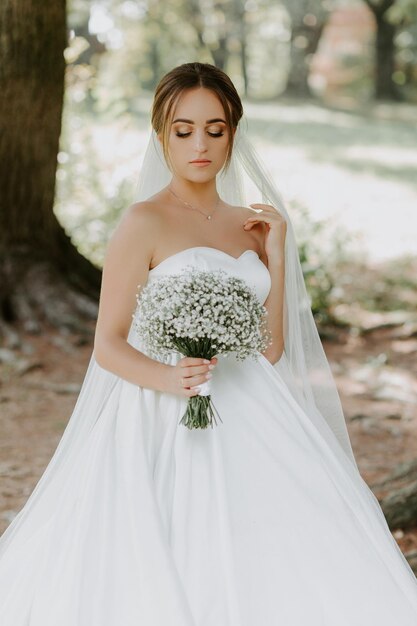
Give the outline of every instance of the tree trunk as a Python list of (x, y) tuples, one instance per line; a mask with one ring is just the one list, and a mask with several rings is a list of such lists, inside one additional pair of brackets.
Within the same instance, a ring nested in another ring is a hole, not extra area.
[(394, 59), (395, 51), (394, 39), (396, 28), (394, 25), (385, 21), (384, 17), (376, 15), (377, 28), (376, 39), (376, 55), (375, 98), (380, 99), (398, 101), (402, 99), (396, 84), (393, 80), (393, 75), (395, 68), (395, 63)]
[(396, 101), (404, 99), (393, 79), (395, 48), (394, 39), (397, 27), (386, 20), (386, 14), (393, 4), (395, 4), (395, 0), (382, 0), (376, 5), (373, 0), (365, 0), (375, 17), (377, 30), (376, 34), (375, 51), (375, 77), (374, 94), (376, 99)]
[[(303, 26), (293, 28), (291, 33), (290, 62), (290, 66), (288, 79), (285, 91), (285, 95), (296, 97), (305, 98), (311, 96), (311, 91), (308, 83), (308, 79), (310, 71), (310, 59), (317, 49), (323, 29), (323, 24), (319, 27), (314, 29)], [(295, 43), (300, 36), (307, 39), (308, 43), (305, 48), (301, 48)]]
[(38, 331), (44, 321), (48, 321), (58, 325), (75, 325), (80, 314), (92, 315), (96, 309), (92, 302), (98, 298), (100, 271), (79, 254), (58, 222), (53, 212), (55, 181), (63, 102), (65, 72), (64, 49), (66, 45), (66, 13), (65, 0), (3, 0), (0, 6), (0, 49), (2, 60), (0, 67), (0, 199), (0, 329), (6, 330), (4, 322), (22, 321), (25, 330)]
[[(370, 486), (378, 499), (389, 527), (393, 531), (400, 529), (404, 531), (416, 529), (417, 524), (417, 460), (398, 464), (390, 474), (383, 480)], [(417, 550), (413, 549), (404, 554), (417, 577)]]
[(241, 41), (241, 48), (240, 53), (241, 67), (243, 83), (243, 95), (247, 98), (249, 91), (249, 80), (247, 62), (247, 49), (246, 38), (245, 33)]
[(236, 27), (236, 31), (240, 44), (240, 63), (242, 75), (243, 87), (243, 95), (247, 98), (249, 91), (249, 80), (247, 62), (247, 33), (246, 12), (241, 2), (236, 0), (235, 0), (233, 8), (234, 12), (234, 20)]
[(398, 528), (405, 529), (414, 528), (417, 524), (417, 460), (405, 463), (399, 464), (389, 476), (382, 481), (372, 485), (372, 489), (376, 494), (378, 498), (389, 526), (393, 530)]
[(226, 66), (229, 54), (228, 53), (227, 46), (228, 40), (227, 36), (219, 35), (218, 42), (218, 47), (210, 47), (210, 51), (213, 57), (214, 64), (220, 69), (224, 71)]

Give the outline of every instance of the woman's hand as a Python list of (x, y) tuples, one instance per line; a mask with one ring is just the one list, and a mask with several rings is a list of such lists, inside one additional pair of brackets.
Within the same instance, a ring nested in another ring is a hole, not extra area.
[(214, 357), (209, 361), (202, 358), (188, 357), (183, 357), (174, 365), (169, 367), (164, 391), (187, 397), (191, 397), (199, 394), (199, 390), (190, 388), (205, 383), (211, 376), (211, 371), (217, 363), (217, 357)]
[(243, 224), (243, 228), (248, 231), (255, 225), (260, 222), (265, 222), (267, 229), (265, 240), (265, 252), (268, 258), (268, 262), (280, 261), (284, 258), (285, 240), (287, 228), (287, 224), (285, 219), (281, 213), (273, 206), (259, 203), (255, 203), (248, 205), (260, 211), (256, 216), (247, 218)]
[(257, 223), (265, 223), (266, 227), (265, 242), (264, 246), (268, 261), (268, 267), (271, 277), (271, 288), (264, 305), (268, 312), (267, 325), (272, 337), (272, 343), (262, 354), (274, 365), (281, 357), (285, 346), (284, 337), (284, 325), (283, 320), (285, 281), (285, 241), (287, 229), (287, 222), (281, 213), (272, 206), (264, 204), (254, 203), (250, 207), (258, 207), (259, 212), (256, 217), (249, 217), (244, 223), (244, 229), (248, 230)]

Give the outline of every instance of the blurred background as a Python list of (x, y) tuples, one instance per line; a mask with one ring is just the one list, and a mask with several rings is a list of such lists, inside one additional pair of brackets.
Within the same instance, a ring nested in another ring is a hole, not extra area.
[(211, 62), (229, 73), (243, 100), (249, 135), (279, 188), (294, 221), (303, 269), (320, 335), (338, 385), (355, 453), (362, 473), (380, 501), (395, 537), (417, 573), (417, 0), (67, 0), (4, 0), (0, 8), (0, 200), (0, 532), (5, 528), (28, 497), (54, 451), (74, 405), (91, 352), (100, 281), (100, 272), (107, 241), (123, 211), (134, 199), (136, 181), (150, 129), (149, 117), (154, 87), (167, 71), (185, 61)]

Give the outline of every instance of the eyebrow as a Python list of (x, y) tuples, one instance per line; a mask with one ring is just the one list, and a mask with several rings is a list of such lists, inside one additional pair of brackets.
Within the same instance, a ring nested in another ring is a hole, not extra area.
[[(182, 122), (190, 124), (194, 124), (194, 121), (188, 119), (182, 118), (177, 118), (171, 123), (173, 124), (177, 122)], [(226, 124), (225, 120), (224, 120), (221, 118), (213, 118), (215, 119), (206, 120), (206, 124), (210, 124), (218, 122), (222, 122)]]

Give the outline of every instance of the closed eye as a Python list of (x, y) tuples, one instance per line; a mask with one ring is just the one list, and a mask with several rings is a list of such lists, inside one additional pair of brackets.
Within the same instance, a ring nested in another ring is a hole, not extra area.
[[(223, 136), (224, 133), (222, 132), (216, 133), (212, 133), (208, 131), (207, 131), (210, 136), (214, 137), (218, 137)], [(176, 132), (176, 136), (181, 137), (186, 137), (190, 135), (191, 133), (191, 131), (187, 133), (184, 133)]]

